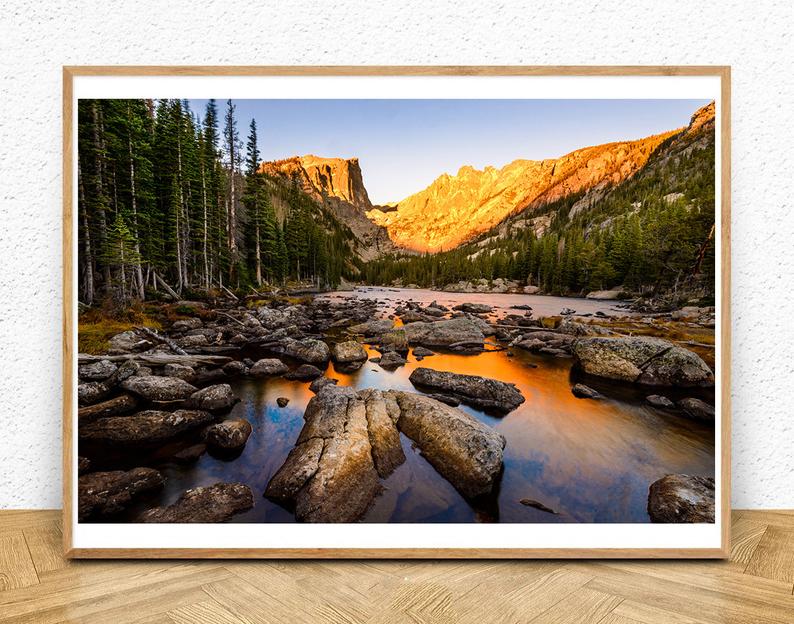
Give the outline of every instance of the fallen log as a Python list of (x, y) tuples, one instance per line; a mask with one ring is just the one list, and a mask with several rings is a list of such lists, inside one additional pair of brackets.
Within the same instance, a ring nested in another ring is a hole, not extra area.
[(152, 273), (157, 283), (159, 283), (174, 300), (174, 301), (178, 301), (180, 298), (178, 294), (155, 272)]
[(230, 314), (227, 313), (219, 310), (216, 310), (216, 314), (222, 315), (223, 316), (235, 322), (244, 327), (245, 327), (245, 323), (236, 318)]
[(221, 355), (187, 354), (183, 355), (166, 353), (148, 353), (113, 355), (93, 355), (79, 353), (78, 358), (78, 364), (86, 364), (103, 360), (108, 360), (113, 362), (134, 361), (145, 366), (158, 367), (168, 364), (180, 364), (190, 366), (204, 365), (209, 366), (221, 366), (233, 360), (233, 358)]
[(187, 352), (180, 347), (171, 339), (147, 327), (142, 326), (138, 326), (134, 328), (157, 341), (162, 343), (169, 347), (173, 352), (179, 355), (187, 355)]

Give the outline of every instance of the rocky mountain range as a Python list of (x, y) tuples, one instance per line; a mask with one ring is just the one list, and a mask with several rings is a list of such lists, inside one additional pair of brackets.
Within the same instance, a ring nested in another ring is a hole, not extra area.
[(326, 158), (309, 155), (262, 163), (260, 172), (296, 180), (302, 190), (349, 227), (359, 243), (357, 253), (364, 262), (395, 251), (434, 252), (453, 249), (496, 228), (515, 215), (530, 218), (535, 210), (557, 200), (583, 193), (589, 202), (609, 188), (614, 188), (643, 169), (660, 145), (678, 141), (691, 147), (687, 137), (702, 137), (704, 127), (713, 129), (715, 109), (713, 101), (695, 112), (688, 126), (636, 140), (623, 141), (582, 148), (557, 158), (541, 160), (516, 160), (499, 169), (492, 167), (478, 170), (470, 166), (461, 167), (456, 175), (442, 174), (427, 188), (389, 206), (374, 206), (367, 193), (358, 159)]

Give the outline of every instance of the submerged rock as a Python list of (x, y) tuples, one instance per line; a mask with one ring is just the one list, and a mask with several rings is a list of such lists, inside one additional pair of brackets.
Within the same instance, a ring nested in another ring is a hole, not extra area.
[(249, 370), (249, 374), (256, 377), (273, 376), (277, 376), (282, 375), (289, 370), (288, 366), (283, 362), (276, 358), (265, 358), (257, 361)]
[(675, 405), (672, 400), (662, 395), (648, 395), (645, 399), (648, 404), (654, 407), (662, 409), (674, 409)]
[(463, 316), (452, 319), (429, 322), (416, 322), (405, 326), (404, 331), (408, 342), (412, 345), (419, 345), (427, 347), (447, 347), (458, 344), (464, 344), (482, 347), (485, 339), (481, 326), (472, 319)]
[(210, 486), (194, 488), (184, 492), (172, 506), (155, 508), (146, 511), (138, 518), (138, 522), (149, 523), (217, 523), (227, 521), (237, 514), (251, 509), (254, 504), (253, 494), (249, 487), (241, 483), (217, 483)]
[(334, 362), (341, 363), (346, 363), (366, 361), (368, 356), (366, 351), (360, 343), (354, 340), (351, 340), (335, 344), (331, 352), (331, 356)]
[(323, 372), (316, 367), (309, 364), (303, 364), (285, 375), (285, 379), (304, 381), (308, 381), (316, 379), (323, 376)]
[(694, 398), (686, 398), (677, 402), (677, 406), (688, 416), (694, 419), (713, 423), (715, 418), (715, 408), (701, 400)]
[(697, 354), (660, 338), (638, 337), (625, 337), (617, 338), (595, 337), (593, 338), (582, 338), (574, 342), (572, 348), (579, 365), (587, 374), (622, 381), (654, 386), (678, 386), (685, 387), (714, 385), (714, 374)]
[(468, 414), (428, 397), (406, 392), (390, 391), (384, 394), (393, 396), (400, 410), (397, 425), (402, 432), (414, 441), (435, 469), (466, 497), (473, 498), (491, 493), (501, 473), (505, 440), (503, 436)]
[(207, 445), (217, 450), (229, 451), (242, 449), (245, 445), (252, 432), (252, 426), (246, 419), (237, 419), (222, 422), (212, 425), (205, 430), (204, 437)]
[(188, 399), (191, 395), (197, 391), (196, 387), (179, 378), (173, 377), (163, 377), (151, 375), (145, 376), (132, 376), (121, 384), (123, 388), (147, 400), (160, 402), (177, 401)]
[(422, 346), (418, 346), (413, 348), (412, 352), (415, 357), (427, 357), (435, 355), (435, 352)]
[(214, 418), (209, 412), (194, 410), (179, 410), (172, 412), (149, 410), (129, 416), (121, 416), (101, 418), (78, 428), (78, 436), (81, 441), (106, 444), (110, 446), (146, 446), (155, 445), (174, 438), (186, 432), (210, 423)]
[(230, 410), (235, 403), (239, 402), (239, 398), (234, 393), (229, 384), (216, 384), (218, 385), (209, 386), (193, 393), (189, 399), (189, 406), (194, 409), (209, 411), (215, 413), (219, 413)]
[(78, 519), (83, 521), (94, 516), (105, 516), (117, 514), (127, 508), (136, 498), (145, 493), (161, 489), (165, 480), (159, 471), (149, 468), (139, 467), (126, 471), (95, 472), (80, 476), (78, 480)]
[(406, 359), (401, 355), (394, 351), (388, 351), (381, 356), (378, 363), (381, 367), (388, 370), (392, 370), (404, 365), (407, 363)]
[(451, 394), (468, 404), (481, 409), (492, 410), (502, 413), (507, 413), (515, 409), (525, 401), (524, 397), (513, 384), (507, 383), (489, 378), (471, 375), (466, 375), (420, 367), (411, 372), (409, 379), (414, 385), (441, 391), (446, 394)]
[(578, 398), (591, 399), (599, 399), (603, 396), (595, 390), (583, 384), (577, 383), (572, 388), (572, 394)]
[(654, 482), (649, 488), (648, 503), (648, 513), (652, 522), (657, 523), (713, 523), (715, 519), (715, 483), (713, 478), (680, 474), (670, 474)]
[(492, 306), (485, 304), (469, 302), (465, 302), (460, 304), (453, 307), (453, 310), (460, 311), (473, 314), (483, 314), (492, 312), (493, 310)]

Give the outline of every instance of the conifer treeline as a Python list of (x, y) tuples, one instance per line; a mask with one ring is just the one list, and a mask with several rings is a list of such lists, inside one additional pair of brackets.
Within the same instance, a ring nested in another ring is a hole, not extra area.
[(100, 298), (110, 297), (119, 302), (145, 298), (151, 290), (173, 289), (180, 296), (187, 292), (222, 287), (235, 288), (283, 283), (288, 279), (311, 280), (320, 285), (338, 283), (345, 269), (351, 238), (348, 230), (326, 214), (312, 214), (312, 200), (301, 191), (297, 180), (287, 182), (258, 173), (259, 155), (256, 121), (251, 119), (246, 146), (240, 142), (234, 102), (226, 101), (222, 126), (216, 101), (210, 100), (201, 118), (191, 110), (186, 100), (80, 100), (78, 110), (79, 297), (88, 306)]
[(482, 240), (447, 252), (409, 256), (386, 257), (370, 263), (365, 268), (366, 282), (374, 284), (393, 284), (395, 280), (424, 287), (440, 287), (460, 281), (503, 278), (538, 286), (546, 293), (561, 295), (578, 295), (622, 285), (628, 290), (645, 294), (698, 294), (706, 299), (713, 298), (715, 283), (714, 205), (714, 143), (709, 147), (653, 163), (642, 173), (614, 188), (602, 198), (569, 218), (572, 207), (582, 198), (581, 194), (558, 200), (533, 213), (533, 217), (551, 216), (550, 226), (537, 236), (531, 227), (520, 228), (522, 216), (508, 220), (508, 226), (516, 224), (507, 238), (493, 237), (495, 230), (483, 236)]

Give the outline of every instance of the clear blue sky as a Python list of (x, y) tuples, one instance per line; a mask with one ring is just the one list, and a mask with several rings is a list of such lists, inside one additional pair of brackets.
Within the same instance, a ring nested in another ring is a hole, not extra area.
[[(235, 100), (240, 139), (245, 143), (251, 118), (256, 118), (262, 161), (307, 154), (328, 157), (359, 157), (365, 184), (373, 204), (397, 201), (428, 186), (435, 178), (444, 173), (455, 174), (462, 165), (471, 165), (479, 169), (489, 165), (499, 168), (516, 159), (540, 159), (557, 157), (582, 147), (615, 141), (640, 138), (686, 125), (695, 110), (707, 100), (636, 100)], [(202, 117), (207, 100), (190, 100), (191, 109)], [(226, 101), (218, 98), (219, 115), (222, 121)]]

